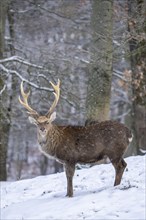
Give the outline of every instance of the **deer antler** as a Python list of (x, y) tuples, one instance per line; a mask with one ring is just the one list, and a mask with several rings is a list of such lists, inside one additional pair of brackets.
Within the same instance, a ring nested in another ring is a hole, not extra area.
[(34, 117), (38, 117), (39, 116), (38, 113), (29, 106), (28, 101), (27, 101), (30, 94), (30, 91), (27, 93), (24, 92), (23, 83), (23, 82), (22, 80), (20, 87), (21, 93), (23, 100), (23, 102), (20, 97), (19, 95), (19, 102), (27, 109), (29, 114)]
[(60, 81), (58, 78), (58, 82), (57, 85), (55, 85), (50, 81), (51, 84), (55, 92), (53, 92), (53, 93), (55, 97), (55, 99), (47, 114), (45, 115), (48, 117), (52, 114), (59, 100), (60, 92)]

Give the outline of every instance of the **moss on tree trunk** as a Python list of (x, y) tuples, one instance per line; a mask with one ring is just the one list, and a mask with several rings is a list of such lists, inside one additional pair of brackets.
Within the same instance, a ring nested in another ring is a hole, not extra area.
[(89, 78), (87, 96), (86, 109), (87, 107), (87, 119), (91, 121), (96, 121), (94, 120), (102, 121), (108, 119), (109, 115), (110, 103), (111, 85), (112, 73), (112, 35), (113, 23), (112, 19), (113, 13), (113, 0), (105, 1), (98, 1), (94, 0), (92, 3), (92, 13), (91, 24), (93, 32), (93, 38), (92, 47), (91, 54), (92, 52), (91, 62), (89, 66)]

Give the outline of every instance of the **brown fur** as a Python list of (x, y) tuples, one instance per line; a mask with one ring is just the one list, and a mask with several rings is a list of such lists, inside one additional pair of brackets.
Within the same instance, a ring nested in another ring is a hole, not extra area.
[[(75, 170), (75, 164), (79, 163), (83, 164), (96, 162), (102, 159), (106, 156), (108, 156), (115, 169), (116, 174), (114, 186), (120, 184), (123, 173), (126, 166), (126, 163), (122, 157), (129, 143), (129, 139), (132, 137), (131, 133), (127, 127), (122, 124), (115, 121), (105, 121), (98, 123), (94, 123), (84, 126), (59, 126), (52, 124), (46, 116), (41, 116), (41, 120), (37, 119), (38, 135), (38, 140), (41, 147), (40, 149), (46, 156), (50, 156), (54, 158), (59, 162), (65, 164), (65, 169), (67, 180), (67, 196), (72, 197), (73, 195), (73, 190), (72, 181)], [(42, 135), (42, 127), (46, 131), (45, 135)]]
[(34, 110), (30, 107), (27, 100), (30, 92), (25, 93), (23, 87), (23, 81), (20, 86), (21, 93), (23, 100), (19, 97), (19, 102), (28, 110), (30, 122), (36, 125), (38, 129), (38, 141), (40, 145), (40, 151), (49, 157), (51, 156), (60, 162), (64, 164), (67, 180), (67, 196), (72, 197), (73, 195), (73, 188), (72, 181), (75, 170), (75, 165), (78, 163), (90, 163), (97, 162), (105, 157), (109, 157), (110, 160), (115, 169), (116, 174), (115, 177), (115, 181), (114, 185), (120, 184), (123, 173), (125, 168), (127, 164), (122, 157), (132, 137), (131, 133), (127, 127), (120, 123), (113, 121), (94, 122), (90, 121), (86, 121), (85, 126), (59, 126), (52, 124), (56, 116), (54, 110), (58, 102), (60, 94), (60, 81), (59, 79), (57, 85), (55, 85), (51, 82), (50, 82), (54, 90), (55, 99), (51, 107), (46, 116), (41, 116)]

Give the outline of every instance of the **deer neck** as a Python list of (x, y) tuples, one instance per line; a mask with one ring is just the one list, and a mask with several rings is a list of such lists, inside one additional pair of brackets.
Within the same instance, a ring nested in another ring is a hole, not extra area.
[(47, 138), (47, 142), (54, 146), (57, 146), (60, 142), (61, 136), (62, 136), (60, 131), (58, 127), (56, 125), (52, 125), (51, 129), (48, 131)]
[(61, 135), (62, 133), (56, 125), (52, 125), (48, 132), (45, 136), (42, 136), (39, 132), (38, 135), (38, 140), (41, 147), (40, 149), (43, 153), (47, 154), (46, 156), (50, 155), (55, 157), (57, 148), (60, 144), (61, 143), (62, 135)]

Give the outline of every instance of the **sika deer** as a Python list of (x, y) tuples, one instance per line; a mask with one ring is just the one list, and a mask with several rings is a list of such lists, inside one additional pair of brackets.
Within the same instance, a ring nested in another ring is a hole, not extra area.
[(64, 164), (67, 180), (67, 196), (72, 197), (73, 195), (73, 187), (72, 183), (73, 177), (75, 170), (75, 165), (78, 163), (90, 163), (97, 162), (107, 155), (115, 169), (115, 179), (114, 186), (120, 184), (123, 173), (125, 168), (127, 164), (122, 157), (128, 145), (132, 139), (132, 135), (129, 129), (122, 124), (115, 121), (104, 121), (99, 123), (95, 123), (84, 126), (58, 126), (52, 123), (56, 117), (56, 113), (54, 110), (58, 102), (60, 94), (60, 83), (59, 79), (57, 85), (55, 85), (51, 82), (50, 82), (55, 91), (54, 93), (55, 99), (48, 113), (44, 116), (39, 115), (37, 112), (30, 107), (27, 101), (29, 94), (24, 92), (23, 87), (23, 81), (21, 84), (21, 94), (23, 98), (23, 101), (19, 98), (20, 103), (28, 110), (29, 117), (29, 121), (37, 126), (38, 134), (38, 141), (40, 145), (40, 151), (48, 157), (53, 157), (59, 162)]

